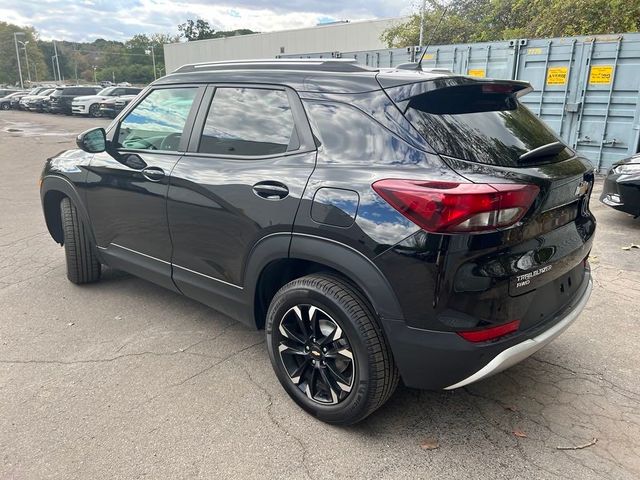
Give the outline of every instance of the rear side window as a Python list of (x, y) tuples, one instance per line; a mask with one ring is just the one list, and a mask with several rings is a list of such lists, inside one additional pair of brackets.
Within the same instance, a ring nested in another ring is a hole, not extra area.
[[(538, 147), (558, 141), (554, 133), (510, 93), (504, 93), (491, 85), (464, 85), (437, 89), (415, 96), (409, 100), (406, 112), (406, 116), (421, 133), (430, 145), (440, 154), (480, 163), (505, 166), (523, 166), (519, 156)], [(535, 163), (544, 163), (563, 160), (572, 156), (568, 150), (564, 151), (549, 158), (538, 158)]]
[(216, 89), (205, 123), (198, 151), (204, 153), (226, 155), (259, 156), (278, 154), (298, 149), (299, 143), (293, 116), (286, 91), (255, 88), (220, 87)]
[(197, 93), (197, 88), (171, 88), (155, 90), (149, 93), (124, 119), (120, 125), (118, 135), (118, 143), (121, 147), (133, 149), (151, 150), (174, 151), (178, 149), (183, 131), (194, 99)]

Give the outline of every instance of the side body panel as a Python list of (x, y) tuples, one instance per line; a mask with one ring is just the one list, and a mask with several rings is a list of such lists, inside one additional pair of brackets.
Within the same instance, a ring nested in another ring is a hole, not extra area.
[[(299, 140), (299, 149), (279, 154), (260, 156), (248, 156), (198, 153), (200, 139), (215, 91), (216, 84), (209, 87), (197, 117), (187, 152), (173, 169), (168, 195), (168, 219), (173, 246), (172, 262), (174, 282), (185, 295), (212, 306), (250, 325), (254, 325), (254, 317), (248, 314), (247, 306), (253, 307), (253, 293), (257, 276), (245, 277), (248, 263), (259, 243), (269, 236), (278, 236), (279, 258), (287, 258), (289, 240), (300, 201), (316, 161), (315, 145), (299, 99), (291, 90), (284, 90), (288, 97)], [(282, 198), (266, 198), (260, 195), (260, 186), (278, 185), (286, 191)], [(283, 91), (284, 86), (259, 84), (250, 86)], [(226, 83), (221, 86), (236, 88), (238, 84)]]

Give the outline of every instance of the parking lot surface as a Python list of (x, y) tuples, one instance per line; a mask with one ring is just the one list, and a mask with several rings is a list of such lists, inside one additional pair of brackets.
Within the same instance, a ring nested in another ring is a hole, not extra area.
[[(38, 177), (46, 157), (73, 146), (75, 134), (89, 127), (107, 125), (107, 121), (3, 110), (0, 121), (0, 479), (83, 478), (90, 479), (177, 478), (508, 478), (631, 479), (640, 477), (640, 249), (622, 249), (640, 241), (640, 221), (601, 205), (595, 192), (591, 205), (599, 221), (591, 262), (595, 283), (592, 298), (578, 321), (558, 339), (526, 361), (494, 377), (454, 392), (423, 392), (400, 387), (388, 403), (361, 424), (349, 428), (328, 426), (308, 416), (285, 395), (271, 369), (263, 336), (202, 305), (121, 272), (106, 270), (101, 283), (80, 287), (66, 281), (63, 250), (48, 236), (40, 208)], [(586, 447), (563, 451), (556, 447)]]

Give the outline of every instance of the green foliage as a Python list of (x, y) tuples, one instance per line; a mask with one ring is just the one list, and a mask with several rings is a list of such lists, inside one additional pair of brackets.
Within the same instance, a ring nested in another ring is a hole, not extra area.
[(240, 29), (228, 31), (215, 31), (213, 27), (211, 27), (209, 23), (201, 19), (195, 20), (191, 20), (177, 26), (180, 33), (180, 37), (184, 38), (188, 41), (221, 38), (257, 33), (249, 29)]
[(14, 32), (23, 32), (25, 36), (18, 36), (18, 40), (26, 43), (26, 49), (29, 65), (29, 69), (27, 70), (25, 51), (23, 45), (19, 44), (19, 51), (21, 64), (23, 75), (23, 79), (26, 80), (31, 76), (32, 80), (41, 79), (47, 75), (47, 67), (45, 62), (43, 53), (38, 47), (38, 39), (36, 31), (32, 28), (23, 28), (0, 21), (0, 84), (19, 85), (18, 65), (14, 40)]
[[(152, 49), (155, 57), (157, 77), (166, 74), (164, 62), (164, 44), (178, 42), (182, 36), (191, 41), (206, 38), (219, 38), (256, 33), (247, 29), (241, 29), (230, 31), (215, 31), (205, 20), (189, 21), (178, 26), (181, 35), (157, 34), (138, 34), (123, 42), (103, 39), (97, 39), (92, 42), (76, 42), (56, 41), (61, 74), (64, 81), (83, 83), (90, 83), (104, 81), (126, 82), (143, 84), (154, 80)], [(19, 85), (19, 78), (13, 34), (18, 31), (25, 34), (17, 39), (27, 43), (29, 71), (26, 67), (26, 59), (24, 49), (20, 49), (20, 58), (26, 88), (30, 72), (32, 82), (53, 81), (55, 76), (52, 58), (55, 54), (53, 42), (39, 40), (36, 31), (31, 27), (25, 28), (0, 21), (0, 84)]]
[(213, 38), (214, 30), (207, 21), (200, 19), (194, 20), (190, 19), (184, 23), (177, 26), (181, 37), (184, 37), (188, 41), (192, 41)]
[[(434, 0), (428, 0), (424, 23), (424, 44), (430, 39), (432, 45), (483, 41), (504, 40), (518, 38), (534, 38), (636, 32), (640, 30), (640, 0), (459, 0), (449, 3), (447, 13), (438, 29), (433, 32), (441, 17), (445, 4)], [(402, 47), (419, 44), (420, 14), (415, 14), (406, 22), (391, 27), (382, 33), (381, 39), (390, 47)]]

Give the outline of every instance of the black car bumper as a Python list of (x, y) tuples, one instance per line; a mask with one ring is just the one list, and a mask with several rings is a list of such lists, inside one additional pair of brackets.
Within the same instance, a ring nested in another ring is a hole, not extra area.
[(583, 281), (570, 302), (552, 318), (531, 328), (510, 335), (496, 341), (473, 343), (465, 340), (456, 333), (425, 330), (410, 327), (403, 321), (383, 320), (383, 324), (404, 383), (409, 387), (429, 390), (458, 388), (495, 374), (525, 359), (553, 340), (574, 322), (587, 303), (592, 289), (592, 283), (589, 270), (585, 269)]
[(635, 216), (640, 216), (640, 174), (621, 174), (611, 170), (607, 176), (603, 187), (603, 191), (600, 199), (602, 203), (623, 212), (631, 214)]

